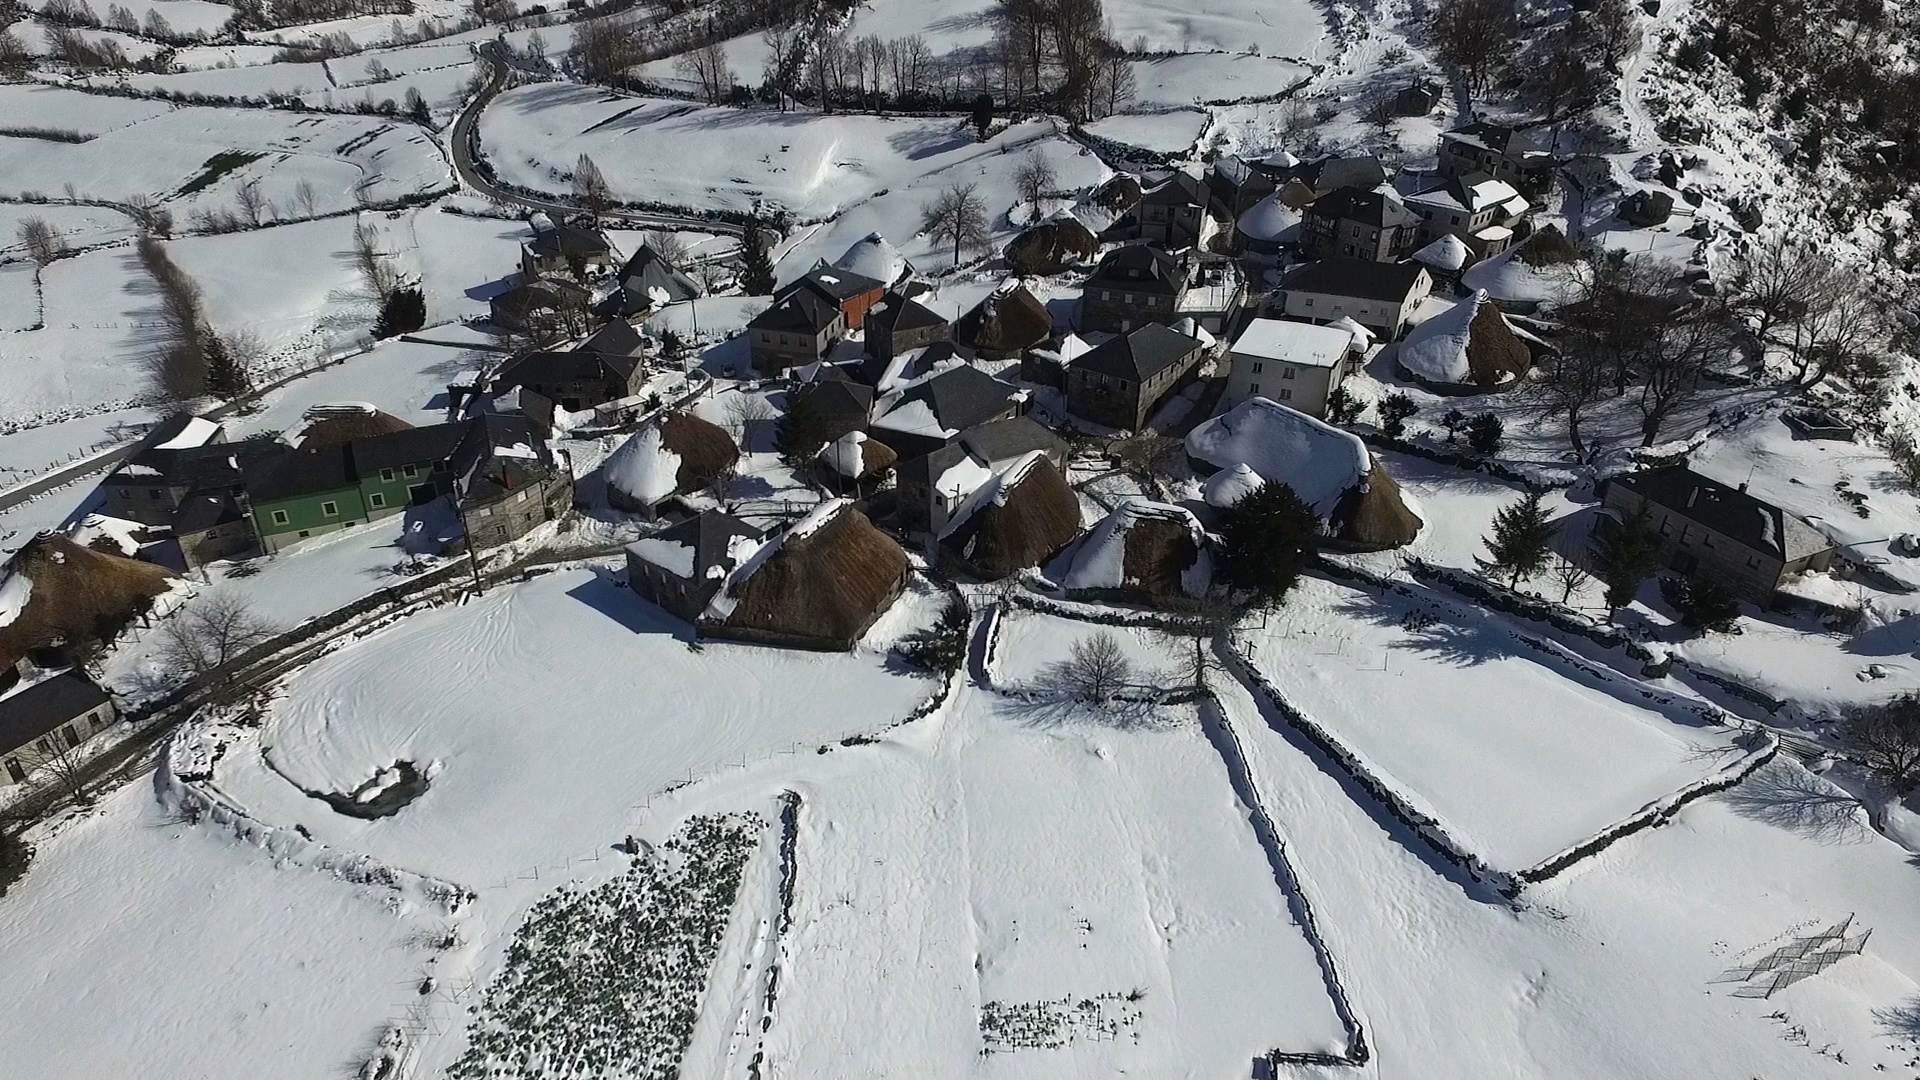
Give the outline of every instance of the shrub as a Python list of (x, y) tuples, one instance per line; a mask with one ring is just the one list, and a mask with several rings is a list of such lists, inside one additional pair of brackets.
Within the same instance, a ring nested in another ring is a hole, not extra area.
[(1699, 577), (1668, 577), (1661, 580), (1660, 589), (1663, 600), (1681, 616), (1682, 625), (1700, 631), (1736, 632), (1736, 619), (1740, 612), (1738, 600), (1725, 587), (1710, 579)]
[(426, 308), (422, 288), (415, 286), (397, 288), (390, 293), (375, 323), (374, 336), (382, 339), (419, 330), (426, 322)]
[(1503, 444), (1504, 424), (1497, 414), (1490, 412), (1475, 415), (1467, 424), (1467, 436), (1469, 445), (1475, 452), (1485, 456), (1492, 456), (1498, 453)]
[(1390, 395), (1379, 406), (1380, 423), (1382, 432), (1391, 438), (1398, 439), (1404, 437), (1406, 421), (1417, 413), (1418, 407), (1410, 396), (1402, 392)]

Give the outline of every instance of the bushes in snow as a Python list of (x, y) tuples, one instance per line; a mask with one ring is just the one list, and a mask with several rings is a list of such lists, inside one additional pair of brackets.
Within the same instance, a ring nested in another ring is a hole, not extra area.
[(1855, 706), (1847, 710), (1841, 732), (1841, 739), (1850, 756), (1881, 778), (1896, 795), (1905, 797), (1920, 787), (1920, 693), (1909, 691), (1884, 702)]
[(746, 865), (767, 822), (758, 813), (694, 816), (655, 852), (637, 859), (626, 873), (592, 889), (565, 887), (537, 902), (507, 949), (505, 964), (476, 1007), (466, 1051), (447, 1071), (448, 1080), (600, 1078), (610, 1076), (673, 1080), (694, 1027), (699, 1002)]
[(1723, 586), (1707, 577), (1666, 577), (1661, 580), (1660, 591), (1663, 599), (1680, 614), (1683, 626), (1701, 631), (1734, 632), (1740, 610), (1737, 598)]
[(419, 330), (426, 322), (426, 307), (423, 292), (417, 285), (394, 289), (387, 297), (380, 313), (376, 320), (373, 332), (376, 338), (383, 339)]

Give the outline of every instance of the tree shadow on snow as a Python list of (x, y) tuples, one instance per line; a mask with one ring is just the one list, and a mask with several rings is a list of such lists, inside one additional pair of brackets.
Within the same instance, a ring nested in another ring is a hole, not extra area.
[(1466, 622), (1451, 621), (1445, 613), (1426, 608), (1401, 605), (1371, 593), (1357, 593), (1355, 598), (1339, 607), (1342, 613), (1383, 626), (1399, 627), (1403, 639), (1395, 645), (1456, 666), (1474, 666), (1517, 655), (1512, 636), (1478, 620)]
[(1920, 999), (1915, 999), (1901, 1005), (1874, 1010), (1874, 1016), (1884, 1034), (1893, 1038), (1920, 1042)]
[[(997, 711), (1026, 726), (1041, 729), (1055, 729), (1068, 727), (1101, 728), (1123, 731), (1159, 730), (1171, 726), (1173, 720), (1157, 701), (1112, 699), (1101, 704), (1080, 698), (1055, 675), (1044, 674), (1031, 683), (998, 693)], [(1141, 687), (1143, 698), (1148, 691)]]
[(1843, 789), (1799, 767), (1775, 763), (1761, 769), (1721, 795), (1727, 805), (1742, 816), (1791, 831), (1824, 844), (1854, 843), (1866, 836), (1860, 803)]

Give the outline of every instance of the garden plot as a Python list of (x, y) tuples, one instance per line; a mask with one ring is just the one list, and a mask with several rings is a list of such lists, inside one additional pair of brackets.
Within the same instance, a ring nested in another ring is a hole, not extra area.
[[(547, 83), (509, 90), (494, 100), (480, 121), (481, 150), (501, 180), (538, 192), (570, 192), (572, 166), (581, 153), (590, 155), (610, 182), (615, 199), (740, 212), (784, 209), (802, 220), (825, 220), (886, 190), (980, 180), (986, 162), (998, 159), (1009, 177), (1022, 151), (1052, 140), (1061, 158), (1078, 157), (1078, 150), (1047, 123), (1021, 124), (978, 143), (960, 117), (899, 118), (708, 107), (677, 100), (624, 96), (569, 84)], [(916, 219), (925, 192), (912, 198), (912, 229), (891, 224), (887, 234), (901, 244), (918, 230)], [(981, 191), (991, 213), (997, 215), (1012, 202), (1010, 184), (1005, 191)], [(842, 249), (875, 226), (868, 225), (841, 245)], [(1077, 182), (1078, 176), (1061, 176), (1062, 186)]]
[[(686, 627), (599, 571), (567, 570), (500, 588), (464, 605), (425, 612), (333, 653), (289, 678), (261, 736), (273, 768), (254, 755), (229, 755), (217, 778), (221, 789), (265, 821), (305, 824), (319, 840), (486, 890), (511, 883), (505, 895), (542, 890), (533, 873), (606, 850), (649, 797), (687, 778), (885, 726), (912, 711), (934, 688), (933, 680), (892, 673), (880, 654), (812, 654), (712, 643), (691, 651)], [(300, 791), (348, 792), (399, 760), (439, 767), (427, 792), (397, 816), (376, 822), (345, 818)]]
[[(169, 103), (86, 93), (38, 84), (0, 84), (0, 128), (44, 128), (75, 131), (85, 135), (97, 135), (173, 112), (177, 107)], [(59, 176), (51, 179), (41, 177), (23, 185), (8, 184), (0, 191), (11, 196), (23, 190), (36, 190), (50, 194), (59, 191)], [(10, 140), (4, 143), (9, 155), (30, 145), (24, 140)]]
[(9, 204), (0, 204), (0, 257), (25, 258), (25, 247), (18, 239), (20, 222), (30, 218), (39, 218), (51, 225), (68, 248), (79, 248), (130, 238), (136, 230), (127, 214), (106, 207), (59, 205)]
[(1250, 50), (1266, 55), (1321, 60), (1332, 48), (1325, 15), (1308, 0), (1116, 0), (1106, 6), (1113, 39), (1132, 47), (1144, 37), (1147, 51)]
[[(211, 33), (221, 30), (232, 18), (235, 10), (230, 6), (201, 0), (137, 0), (126, 5), (136, 17), (144, 21), (149, 11), (159, 13), (174, 31), (185, 33), (200, 31)], [(46, 6), (46, 0), (21, 0), (20, 7), (37, 12)]]
[(1537, 864), (1739, 757), (1729, 731), (1682, 723), (1692, 715), (1661, 712), (1622, 679), (1610, 686), (1527, 645), (1497, 618), (1463, 608), (1441, 608), (1305, 577), (1264, 629), (1247, 630), (1255, 664), (1296, 708), (1321, 725), (1415, 807), (1437, 818), (1467, 849), (1500, 870), (1518, 871)]
[(1228, 53), (1193, 53), (1133, 62), (1138, 104), (1175, 106), (1276, 95), (1291, 90), (1313, 74), (1313, 69), (1302, 63), (1278, 57)]
[(26, 261), (0, 265), (0, 331), (9, 333), (29, 330), (40, 321), (40, 306), (35, 280), (35, 268)]
[(1114, 639), (1133, 670), (1129, 681), (1138, 684), (1138, 692), (1149, 693), (1170, 685), (1171, 679), (1161, 677), (1189, 654), (1191, 639), (1176, 637), (1149, 627), (1108, 626), (1009, 606), (1003, 613), (992, 675), (995, 686), (1014, 691), (1044, 683), (1050, 668), (1070, 658), (1074, 646), (1102, 633)]
[(785, 946), (780, 1008), (765, 1045), (769, 1076), (1241, 1076), (1251, 1059), (1273, 1049), (1339, 1052), (1344, 1040), (1316, 959), (1229, 784), (1223, 763), (1193, 720), (1147, 731), (1119, 731), (1093, 716), (1037, 727), (998, 695), (967, 689), (936, 725), (833, 758), (833, 772), (804, 785), (792, 927)]
[(389, 890), (354, 885), (298, 866), (278, 866), (255, 847), (234, 841), (216, 827), (185, 825), (156, 805), (150, 783), (130, 783), (52, 837), (35, 837), (39, 853), (29, 873), (0, 903), (7, 915), (0, 922), (0, 1039), (5, 1045), (8, 1076), (79, 1077), (191, 1076), (208, 1080), (249, 1080), (310, 1070), (325, 1075), (353, 1075), (385, 1026), (415, 994), (429, 922), (396, 915)]
[[(136, 74), (125, 77), (127, 84), (138, 90), (238, 98), (263, 98), (269, 94), (298, 95), (310, 90), (316, 91), (336, 85), (325, 62), (279, 62), (273, 63), (223, 68), (210, 68), (173, 74)], [(358, 71), (344, 66), (353, 62), (350, 58), (343, 62), (343, 71)]]
[[(357, 189), (376, 201), (395, 199), (445, 187), (452, 182), (450, 166), (431, 138), (414, 125), (354, 116), (301, 115), (273, 109), (174, 108), (132, 126), (119, 126), (86, 143), (72, 144), (33, 140), (10, 140), (9, 153), (0, 157), (0, 191), (56, 191), (70, 182), (82, 197), (121, 199), (138, 192), (166, 199), (182, 229), (197, 206), (231, 209), (239, 185), (255, 180), (278, 215), (288, 213), (303, 180), (315, 188), (315, 212), (324, 213), (355, 207)], [(75, 94), (88, 102), (112, 102), (116, 99)]]
[[(46, 315), (43, 329), (0, 335), (0, 368), (8, 373), (0, 382), (0, 422), (50, 418), (111, 404), (126, 404), (147, 394), (144, 355), (157, 335), (158, 310), (129, 248), (106, 248), (52, 263), (41, 272)], [(31, 318), (25, 307), (32, 299), (29, 275), (24, 286), (8, 288), (9, 323)]]
[(229, 43), (195, 46), (180, 49), (175, 56), (174, 71), (190, 71), (221, 67), (239, 67), (256, 66), (272, 63), (280, 51), (279, 47), (267, 45), (238, 45)]
[(1093, 136), (1158, 154), (1182, 156), (1194, 148), (1209, 122), (1209, 115), (1204, 111), (1192, 109), (1178, 109), (1157, 113), (1117, 114), (1085, 125), (1085, 130)]

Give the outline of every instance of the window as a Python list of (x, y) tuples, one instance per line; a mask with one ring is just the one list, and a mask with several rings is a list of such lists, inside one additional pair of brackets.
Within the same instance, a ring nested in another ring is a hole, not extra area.
[(1314, 306), (1314, 302), (1311, 298), (1307, 298), (1304, 302), (1304, 306), (1310, 308)]
[(1751, 569), (1758, 569), (1760, 564), (1757, 556), (1749, 556), (1747, 559), (1747, 566)]
[(1258, 395), (1260, 392), (1260, 387), (1259, 383), (1255, 382), (1249, 385), (1249, 393), (1253, 395)]
[[(413, 464), (408, 464), (403, 466), (402, 473), (405, 477), (412, 478), (417, 476), (417, 466)], [(568, 410), (571, 411), (578, 411), (576, 410)]]
[(326, 501), (321, 504), (321, 511), (324, 517), (337, 517), (339, 513), (338, 504), (333, 501)]
[(384, 482), (393, 482), (395, 479), (395, 471), (390, 467), (380, 469), (380, 479)]
[(376, 492), (370, 494), (368, 500), (370, 506), (376, 509), (383, 508), (386, 506), (385, 494)]
[(1295, 369), (1292, 367), (1283, 367), (1281, 374), (1281, 378), (1290, 380), (1295, 378)]
[(283, 510), (274, 510), (271, 514), (272, 524), (284, 526), (288, 524), (289, 520), (287, 512)]
[(1260, 374), (1263, 370), (1263, 364), (1260, 362), (1253, 362), (1251, 366), (1251, 372), (1254, 374)]
[(1124, 298), (1124, 303), (1128, 305), (1133, 305), (1135, 302), (1135, 296), (1132, 294), (1126, 294)]
[(157, 500), (162, 497), (162, 492), (158, 489), (148, 489), (148, 495), (150, 499)]
[(1292, 396), (1292, 390), (1285, 388), (1283, 388), (1278, 391), (1279, 400), (1290, 400)]
[(73, 725), (69, 723), (61, 728), (61, 734), (65, 741), (68, 749), (77, 748), (81, 743), (81, 738)]
[(1663, 518), (1659, 526), (1659, 533), (1664, 536), (1671, 535), (1670, 519)]
[(297, 538), (306, 538), (311, 535), (310, 530), (300, 530), (297, 535)]
[(1460, 224), (1460, 216), (1456, 214), (1454, 215), (1450, 215), (1450, 223), (1456, 227)]
[(5, 760), (8, 774), (14, 783), (20, 783), (26, 781), (27, 773), (16, 758), (10, 757)]

